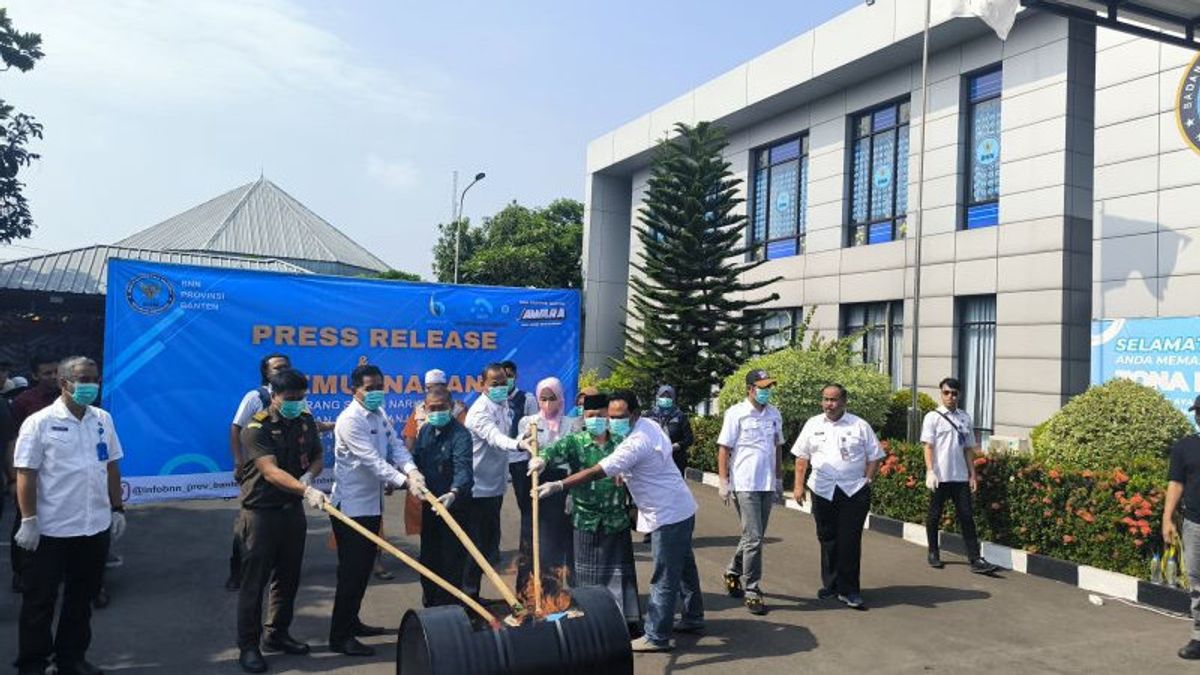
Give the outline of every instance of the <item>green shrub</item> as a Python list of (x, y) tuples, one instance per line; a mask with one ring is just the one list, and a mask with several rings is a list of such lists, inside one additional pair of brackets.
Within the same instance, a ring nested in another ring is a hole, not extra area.
[[(911, 390), (898, 390), (893, 394), (889, 403), (889, 407), (881, 437), (891, 439), (906, 439), (908, 428), (908, 412), (911, 401)], [(928, 412), (932, 411), (938, 406), (931, 397), (923, 392), (918, 392), (918, 404), (921, 420)]]
[(719, 408), (722, 412), (746, 397), (745, 376), (752, 369), (765, 369), (777, 380), (772, 397), (772, 404), (779, 408), (784, 422), (785, 442), (789, 444), (795, 440), (804, 422), (809, 418), (820, 413), (820, 393), (823, 385), (836, 382), (846, 387), (848, 395), (848, 411), (866, 420), (876, 430), (881, 429), (885, 420), (891, 395), (890, 379), (869, 365), (852, 365), (834, 357), (832, 352), (791, 348), (753, 358), (727, 378), (718, 398)]
[(1165, 473), (1167, 452), (1172, 444), (1193, 430), (1186, 416), (1155, 390), (1126, 379), (1115, 379), (1075, 397), (1049, 419), (1037, 436), (1035, 448), (1037, 458), (1049, 466), (1061, 469), (1084, 470), (1110, 470), (1120, 468), (1132, 472), (1152, 472), (1160, 476)]
[(690, 420), (694, 436), (694, 443), (689, 452), (689, 466), (705, 471), (717, 473), (717, 447), (716, 443), (722, 424), (722, 418), (711, 416), (693, 416)]

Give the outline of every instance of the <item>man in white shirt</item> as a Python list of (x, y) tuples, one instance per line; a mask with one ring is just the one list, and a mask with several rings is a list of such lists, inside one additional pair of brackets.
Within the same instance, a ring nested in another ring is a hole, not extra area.
[[(52, 654), (62, 675), (97, 674), (99, 670), (84, 659), (91, 640), (91, 601), (100, 585), (110, 540), (119, 538), (125, 529), (119, 465), (123, 452), (110, 414), (91, 405), (98, 397), (100, 377), (95, 361), (78, 355), (62, 361), (57, 372), (61, 395), (49, 406), (25, 418), (16, 442), (14, 464), (17, 474), (17, 492), (22, 518), (15, 543), (28, 553), (23, 576), (24, 590), (19, 625), (19, 651), (16, 665), (20, 673), (43, 673)], [(59, 584), (64, 588), (57, 635), (51, 635)]]
[[(337, 418), (334, 432), (335, 446), (334, 484), (331, 499), (334, 506), (370, 531), (379, 534), (385, 486), (407, 487), (416, 495), (422, 495), (424, 480), (384, 410), (386, 396), (384, 375), (377, 366), (364, 364), (356, 367), (351, 374), (354, 397)], [(376, 555), (376, 545), (331, 515), (330, 519), (337, 546), (338, 564), (336, 590), (329, 636), (330, 650), (350, 656), (372, 656), (375, 650), (358, 641), (357, 637), (383, 635), (385, 629), (362, 624), (358, 615)], [(388, 462), (390, 456), (396, 467)]]
[[(669, 638), (673, 629), (682, 632), (701, 632), (704, 627), (704, 610), (692, 543), (692, 535), (695, 523), (696, 503), (673, 461), (671, 440), (658, 424), (641, 416), (637, 395), (629, 391), (619, 391), (609, 395), (609, 433), (625, 439), (595, 466), (573, 474), (565, 479), (539, 485), (538, 499), (599, 479), (621, 475), (638, 507), (637, 530), (652, 533), (653, 572), (643, 636), (631, 642), (635, 652), (659, 652), (674, 649), (674, 642)], [(681, 621), (673, 626), (676, 601), (682, 597)]]
[(817, 596), (822, 599), (834, 596), (853, 609), (865, 609), (860, 590), (861, 535), (870, 507), (871, 483), (882, 459), (885, 455), (870, 425), (859, 417), (846, 412), (847, 396), (845, 388), (839, 384), (828, 384), (821, 391), (822, 414), (810, 418), (805, 424), (791, 452), (796, 457), (794, 494), (798, 504), (806, 501), (804, 476), (811, 464), (812, 474), (807, 483), (814, 496), (812, 510), (820, 545), (823, 586)]
[(726, 411), (718, 440), (718, 467), (720, 495), (727, 505), (732, 500), (741, 522), (741, 538), (724, 575), (727, 592), (733, 598), (745, 596), (746, 607), (752, 614), (761, 615), (766, 613), (761, 586), (763, 540), (773, 502), (782, 497), (782, 418), (778, 410), (768, 402), (775, 382), (765, 370), (751, 370), (746, 377), (747, 397)]
[(956, 515), (966, 548), (971, 572), (981, 574), (993, 573), (999, 568), (984, 559), (980, 554), (980, 547), (973, 518), (971, 495), (978, 487), (973, 455), (979, 445), (970, 414), (958, 408), (961, 387), (958, 379), (947, 377), (939, 383), (942, 405), (924, 416), (921, 434), (926, 467), (925, 484), (932, 493), (926, 520), (929, 565), (938, 570), (944, 566), (940, 558), (939, 543), (939, 529), (945, 500), (949, 496), (953, 501)]
[[(517, 452), (528, 452), (530, 446), (527, 440), (514, 438), (509, 435), (513, 414), (508, 405), (509, 388), (505, 368), (499, 362), (485, 366), (483, 373), (484, 392), (473, 403), (467, 412), (466, 427), (471, 432), (473, 447), (473, 485), (465, 529), (473, 542), (490, 563), (499, 563), (500, 523), (500, 512), (508, 477), (509, 454)], [(462, 590), (475, 598), (479, 596), (482, 568), (472, 559), (467, 561), (463, 576)]]

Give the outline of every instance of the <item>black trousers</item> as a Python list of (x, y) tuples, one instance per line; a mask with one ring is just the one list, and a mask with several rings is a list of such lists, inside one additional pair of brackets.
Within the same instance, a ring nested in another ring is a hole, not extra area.
[[(463, 577), (465, 566), (469, 559), (465, 548), (444, 520), (436, 514), (428, 504), (424, 504), (422, 508), (419, 561), (435, 573), (452, 584)], [(423, 606), (427, 607), (456, 604), (458, 600), (435, 583), (422, 576), (421, 583), (423, 594)], [(470, 510), (470, 497), (456, 499), (450, 510), (452, 516), (461, 523), (465, 520)]]
[[(53, 653), (60, 665), (83, 659), (91, 641), (90, 619), (92, 611), (91, 602), (100, 586), (110, 541), (109, 531), (105, 530), (95, 535), (62, 538), (42, 535), (37, 550), (25, 554), (23, 574), (24, 590), (19, 621), (19, 651), (16, 668), (45, 666)], [(60, 583), (63, 587), (63, 598), (56, 634), (51, 631)]]
[(10, 559), (11, 567), (15, 579), (20, 579), (24, 565), (24, 560), (27, 556), (27, 552), (16, 544), (15, 537), (21, 523), (22, 518), (20, 510), (19, 503), (16, 498), (15, 485), (14, 487), (13, 499), (14, 511), (14, 518), (9, 540), (10, 548)]
[[(378, 550), (375, 544), (337, 519), (330, 517), (337, 548), (338, 565), (337, 570), (337, 583), (329, 637), (329, 644), (337, 645), (354, 636), (354, 629), (360, 624), (359, 613)], [(382, 516), (360, 516), (352, 519), (375, 534), (379, 534)]]
[(238, 600), (237, 632), (239, 649), (258, 647), (264, 630), (262, 615), (263, 594), (269, 582), (269, 602), (265, 628), (268, 633), (282, 636), (287, 634), (293, 618), (294, 600), (298, 587), (306, 535), (306, 521), (301, 503), (297, 502), (284, 509), (243, 509), (239, 520), (242, 552), (241, 585)]
[[(518, 544), (518, 552), (522, 560), (530, 560), (532, 548), (532, 499), (531, 495), (532, 479), (527, 474), (529, 461), (525, 461), (508, 464), (514, 494), (520, 515), (520, 526)], [(518, 588), (522, 587), (519, 580)]]
[(938, 484), (931, 497), (926, 520), (927, 539), (930, 551), (935, 552), (939, 550), (938, 534), (945, 501), (949, 497), (953, 502), (956, 516), (966, 547), (968, 559), (973, 561), (980, 557), (980, 548), (973, 516), (971, 493), (967, 482), (944, 482)]
[(843, 595), (859, 593), (862, 531), (870, 508), (870, 486), (866, 485), (850, 497), (839, 488), (835, 488), (833, 499), (828, 500), (814, 494), (812, 513), (821, 550), (821, 570), (823, 586)]
[[(570, 517), (566, 512), (566, 493), (560, 493), (539, 501), (539, 535), (540, 561), (543, 578), (559, 578), (564, 575), (569, 582), (574, 577), (574, 529)], [(527, 551), (522, 551), (518, 560), (516, 584), (517, 592), (521, 593), (526, 587), (532, 574), (532, 530)], [(567, 477), (551, 475), (542, 480), (547, 482)]]
[[(488, 562), (494, 565), (498, 564), (501, 527), (501, 511), (503, 495), (494, 497), (472, 497), (467, 514), (467, 522), (464, 528), (470, 538)], [(479, 597), (481, 588), (482, 569), (473, 559), (467, 558), (463, 576), (462, 591), (473, 597)]]

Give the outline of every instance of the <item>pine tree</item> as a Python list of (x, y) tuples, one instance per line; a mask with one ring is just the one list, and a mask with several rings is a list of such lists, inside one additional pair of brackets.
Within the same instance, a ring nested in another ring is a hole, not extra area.
[(635, 229), (643, 251), (630, 263), (636, 273), (630, 278), (629, 320), (625, 325), (625, 354), (616, 371), (645, 386), (664, 382), (675, 386), (680, 407), (691, 407), (709, 399), (715, 388), (740, 365), (746, 340), (755, 337), (756, 317), (746, 311), (777, 299), (777, 293), (750, 299), (748, 295), (780, 279), (743, 283), (741, 276), (764, 262), (746, 260), (745, 216), (733, 212), (744, 200), (738, 196), (741, 180), (734, 178), (722, 153), (727, 144), (723, 130), (706, 121), (693, 126), (676, 124), (677, 138), (660, 143), (653, 161), (645, 199)]

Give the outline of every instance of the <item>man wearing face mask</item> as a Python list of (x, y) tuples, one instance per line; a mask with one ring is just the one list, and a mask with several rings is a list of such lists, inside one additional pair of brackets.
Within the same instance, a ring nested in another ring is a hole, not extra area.
[(688, 416), (677, 404), (675, 389), (670, 385), (661, 385), (656, 394), (655, 405), (649, 417), (657, 422), (667, 432), (672, 444), (672, 457), (681, 474), (684, 475), (688, 459), (688, 452), (694, 441), (694, 437)]
[[(31, 558), (26, 563), (19, 629), (19, 651), (16, 663), (19, 673), (43, 673), (52, 654), (62, 675), (92, 674), (101, 672), (84, 658), (90, 643), (91, 601), (99, 587), (110, 541), (122, 535), (125, 525), (118, 462), (124, 454), (109, 413), (92, 405), (98, 397), (100, 376), (95, 361), (77, 355), (64, 360), (58, 370), (60, 395), (52, 404), (26, 417), (16, 443), (14, 466), (17, 472), (17, 493), (22, 516), (15, 543)], [(59, 585), (63, 585), (63, 597), (56, 635), (51, 634)]]
[[(472, 436), (473, 448), (473, 479), (472, 496), (465, 529), (472, 540), (489, 562), (496, 565), (499, 561), (500, 526), (500, 513), (509, 470), (509, 458), (512, 453), (528, 452), (530, 445), (529, 440), (512, 438), (514, 412), (509, 408), (509, 387), (505, 366), (499, 363), (493, 363), (486, 366), (483, 371), (484, 393), (475, 400), (468, 410), (466, 425)], [(482, 569), (472, 560), (468, 560), (463, 576), (462, 590), (470, 595), (479, 597)]]
[[(269, 669), (260, 648), (292, 654), (307, 654), (310, 646), (289, 635), (305, 544), (307, 523), (301, 502), (321, 511), (329, 498), (310, 484), (323, 469), (323, 452), (315, 420), (306, 410), (307, 377), (295, 369), (286, 369), (272, 375), (269, 381), (272, 393), (269, 407), (254, 415), (242, 434), (242, 445), (245, 450), (241, 490), (242, 512), (238, 522), (241, 531), (242, 575), (238, 601), (237, 628), (240, 666), (245, 672), (260, 673)], [(265, 628), (262, 619), (262, 596), (270, 579), (270, 596)]]
[[(355, 368), (350, 376), (355, 396), (338, 417), (334, 430), (335, 446), (334, 483), (331, 500), (335, 507), (370, 531), (379, 534), (385, 485), (408, 488), (415, 496), (423, 496), (424, 479), (397, 434), (390, 419), (382, 408), (386, 397), (383, 374), (377, 366), (365, 364)], [(337, 545), (338, 565), (336, 590), (329, 636), (330, 650), (350, 656), (371, 656), (374, 650), (358, 641), (357, 637), (383, 635), (385, 629), (362, 624), (358, 615), (376, 555), (376, 546), (336, 518), (329, 516)], [(387, 461), (390, 456), (396, 467)]]
[[(631, 536), (630, 505), (627, 491), (612, 479), (605, 477), (589, 484), (573, 488), (570, 492), (573, 508), (571, 515), (574, 541), (574, 581), (576, 586), (599, 586), (607, 588), (623, 612), (632, 637), (639, 635), (641, 621)], [(617, 440), (608, 432), (607, 395), (597, 393), (585, 397), (582, 406), (584, 431), (567, 435), (554, 443), (540, 448), (539, 455), (529, 461), (529, 474), (542, 472), (547, 465), (567, 464), (571, 474), (594, 467), (617, 447)]]
[(733, 502), (741, 523), (741, 538), (724, 575), (725, 586), (730, 597), (745, 597), (745, 605), (752, 614), (761, 615), (766, 613), (761, 587), (763, 540), (773, 502), (782, 500), (782, 446), (783, 442), (782, 419), (778, 409), (769, 403), (775, 382), (765, 370), (751, 370), (746, 377), (746, 398), (726, 411), (718, 440), (719, 493), (726, 504)]
[[(470, 495), (473, 479), (471, 433), (453, 416), (448, 392), (430, 390), (425, 397), (426, 422), (418, 433), (412, 448), (413, 460), (426, 478), (428, 490), (438, 498), (458, 521), (462, 522), (469, 511)], [(452, 580), (461, 579), (467, 557), (466, 550), (445, 521), (434, 514), (430, 505), (425, 502), (422, 507), (420, 538), (420, 562), (443, 578)], [(424, 607), (456, 604), (457, 600), (438, 585), (421, 576)]]

